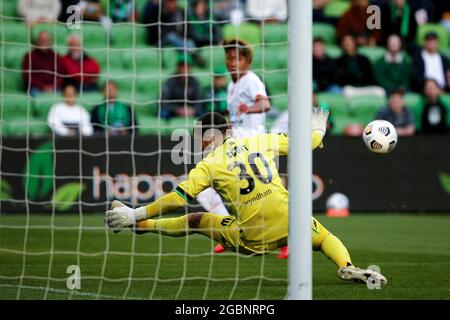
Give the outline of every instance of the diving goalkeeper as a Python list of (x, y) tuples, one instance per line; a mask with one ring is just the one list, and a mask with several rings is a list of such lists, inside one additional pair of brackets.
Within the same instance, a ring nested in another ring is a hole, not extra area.
[[(245, 138), (233, 138), (227, 134), (229, 126), (225, 118), (217, 113), (207, 113), (199, 118), (194, 126), (194, 137), (200, 139), (204, 151), (209, 152), (189, 173), (188, 178), (177, 186), (176, 190), (161, 197), (149, 205), (133, 209), (117, 201), (113, 201), (111, 210), (106, 211), (106, 221), (109, 227), (117, 232), (125, 228), (130, 228), (137, 233), (155, 232), (174, 237), (180, 237), (195, 233), (202, 234), (220, 243), (228, 250), (234, 250), (244, 254), (264, 254), (286, 245), (288, 237), (288, 192), (283, 186), (273, 158), (279, 155), (288, 155), (288, 136), (284, 134), (262, 134)], [(313, 249), (322, 252), (338, 266), (338, 277), (344, 280), (350, 280), (362, 282), (377, 281), (383, 285), (387, 282), (386, 278), (374, 271), (356, 268), (352, 263), (348, 251), (339, 239), (331, 233), (314, 218), (312, 218), (312, 241)], [(202, 191), (210, 187), (214, 188), (224, 200), (231, 215), (226, 217), (210, 212), (197, 212), (173, 218), (159, 218), (160, 215), (182, 208)], [(317, 108), (313, 110), (312, 125), (312, 149), (320, 147), (326, 131), (327, 111)]]

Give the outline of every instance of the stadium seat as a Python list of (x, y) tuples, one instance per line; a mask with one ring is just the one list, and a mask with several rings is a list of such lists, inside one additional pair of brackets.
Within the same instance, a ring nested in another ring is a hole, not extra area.
[(238, 38), (247, 42), (251, 44), (257, 44), (261, 43), (261, 31), (260, 27), (254, 24), (250, 23), (243, 23), (239, 25), (226, 24), (223, 29), (223, 36), (225, 40), (229, 39)]
[(281, 70), (277, 71), (266, 71), (262, 73), (260, 77), (264, 83), (265, 83), (268, 88), (271, 95), (286, 94), (287, 92), (287, 79), (288, 75), (286, 71), (287, 70)]
[(281, 112), (282, 112), (288, 109), (288, 97), (287, 93), (285, 94), (272, 95), (270, 98), (272, 107)]
[(334, 59), (336, 59), (342, 56), (342, 50), (339, 46), (333, 45), (326, 45), (326, 54), (330, 57)]
[(31, 99), (29, 99), (27, 95), (23, 93), (18, 93), (16, 94), (2, 94), (0, 98), (0, 102), (1, 106), (0, 111), (0, 117), (5, 120), (8, 120), (20, 117), (26, 118), (32, 116), (32, 103)]
[(325, 16), (338, 18), (339, 17), (350, 7), (350, 3), (349, 1), (341, 0), (332, 0), (324, 9), (324, 14)]
[(271, 45), (267, 45), (261, 53), (263, 56), (263, 65), (264, 70), (268, 70), (287, 69), (288, 59), (288, 44), (273, 44)]
[(118, 48), (140, 48), (146, 46), (145, 39), (146, 35), (146, 31), (144, 26), (137, 24), (113, 24), (111, 32), (111, 46)]
[(215, 67), (225, 66), (225, 54), (224, 50), (222, 46), (213, 46), (211, 47), (205, 47), (201, 49), (200, 53), (201, 57), (205, 60), (207, 64), (206, 68), (209, 70), (213, 71)]
[(354, 118), (358, 122), (364, 125), (373, 120), (380, 109), (387, 105), (386, 99), (381, 97), (375, 96), (358, 96), (351, 99), (349, 103), (349, 107), (350, 113)]
[(161, 119), (154, 115), (141, 114), (143, 115), (138, 115), (138, 131), (140, 135), (163, 135), (170, 134), (171, 131), (167, 120)]
[(50, 108), (56, 103), (62, 101), (62, 98), (60, 94), (54, 93), (42, 93), (33, 98), (33, 112), (36, 118), (43, 121), (46, 121)]
[(15, 43), (30, 43), (31, 39), (29, 37), (29, 29), (25, 23), (17, 22), (12, 22), (4, 20), (0, 27), (0, 33), (3, 38), (4, 44)]
[[(1, 16), (4, 18), (9, 18), (16, 17), (17, 15), (17, 10), (16, 12), (17, 6), (17, 2), (15, 1), (2, 1), (2, 3), (0, 7), (1, 11)], [(6, 19), (3, 21), (11, 21), (10, 19)]]
[(22, 71), (20, 70), (8, 71), (10, 70), (5, 70), (1, 72), (0, 73), (0, 88), (4, 93), (9, 92), (11, 93), (16, 92), (23, 92), (23, 88)]
[(446, 59), (450, 59), (450, 48), (443, 48), (439, 50), (442, 51), (440, 52), (448, 58)]
[(340, 135), (344, 133), (344, 130), (348, 125), (360, 122), (352, 116), (348, 115), (338, 114), (333, 114), (334, 124), (334, 126), (330, 133), (333, 135)]
[(132, 70), (136, 73), (154, 71), (158, 72), (162, 67), (162, 60), (161, 51), (156, 48), (139, 48), (137, 49), (129, 49), (124, 52), (123, 59), (125, 68)]
[(417, 35), (417, 43), (422, 46), (424, 44), (425, 36), (426, 34), (430, 32), (434, 32), (438, 35), (439, 47), (441, 49), (445, 49), (449, 48), (449, 36), (446, 29), (442, 26), (438, 24), (427, 23), (427, 24), (420, 25), (418, 28)]
[(381, 58), (385, 55), (386, 51), (387, 50), (383, 47), (360, 47), (358, 50), (359, 54), (360, 54), (366, 57), (370, 60), (371, 64), (373, 65)]
[(196, 118), (190, 118), (182, 117), (184, 118), (178, 117), (174, 117), (169, 120), (168, 128), (168, 132), (170, 133), (177, 129), (184, 129), (190, 131), (188, 132), (192, 132), (192, 129), (194, 124), (196, 120)]
[(91, 111), (95, 106), (96, 105), (102, 103), (104, 100), (103, 94), (100, 92), (80, 92), (78, 98), (78, 103), (82, 106), (88, 111)]
[(109, 70), (113, 73), (117, 73), (117, 69), (121, 69), (125, 68), (124, 56), (126, 56), (127, 50), (118, 49), (100, 48), (92, 48), (86, 50), (86, 53), (92, 57), (100, 64), (102, 73), (107, 73)]
[(350, 109), (349, 109), (347, 100), (344, 96), (340, 94), (336, 94), (332, 93), (323, 92), (318, 94), (318, 101), (322, 103), (326, 103), (330, 108), (331, 112), (334, 118), (334, 116), (350, 116)]
[(163, 66), (163, 68), (170, 72), (174, 72), (176, 68), (176, 64), (178, 55), (178, 50), (174, 48), (168, 47), (164, 47), (166, 48), (162, 48)]
[(447, 107), (447, 124), (450, 128), (450, 94), (443, 94), (442, 97), (443, 100), (445, 100)]
[(323, 39), (324, 40), (326, 44), (335, 44), (336, 42), (336, 31), (334, 26), (330, 24), (326, 23), (314, 23), (313, 26), (313, 38), (319, 37)]
[(109, 37), (100, 23), (94, 22), (84, 22), (81, 26), (80, 31), (76, 31), (76, 33), (81, 33), (83, 40), (83, 45), (85, 49), (94, 48), (109, 48)]
[(33, 118), (29, 118), (23, 117), (25, 118), (16, 118), (9, 121), (3, 123), (4, 127), (4, 134), (11, 136), (19, 136), (23, 137), (28, 136), (39, 136), (49, 134), (51, 133), (50, 129), (45, 121), (43, 121)]
[(261, 30), (263, 40), (264, 44), (277, 43), (283, 43), (287, 44), (288, 38), (288, 28), (287, 24), (283, 23), (266, 23), (262, 25)]
[(24, 59), (25, 54), (31, 51), (32, 47), (31, 45), (23, 43), (24, 44), (15, 43), (17, 44), (9, 44), (5, 46), (4, 47), (4, 63), (5, 67), (19, 71), (23, 70), (22, 69), (23, 57)]

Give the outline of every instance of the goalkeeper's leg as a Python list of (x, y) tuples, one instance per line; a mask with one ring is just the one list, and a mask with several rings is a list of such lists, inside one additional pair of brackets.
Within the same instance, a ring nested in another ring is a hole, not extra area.
[[(198, 194), (196, 198), (199, 203), (209, 212), (215, 213), (224, 216), (228, 216), (229, 214), (219, 194), (212, 188), (208, 188), (203, 191), (199, 194)], [(214, 253), (221, 253), (225, 251), (225, 248), (219, 243), (214, 249)]]
[(338, 277), (343, 280), (347, 280), (366, 283), (370, 282), (377, 283), (384, 285), (388, 282), (385, 277), (376, 271), (356, 268), (352, 263), (350, 256), (346, 248), (342, 242), (322, 225), (314, 218), (312, 217), (313, 249), (317, 251), (319, 250), (323, 253), (338, 266)]
[(219, 242), (221, 239), (220, 232), (220, 228), (227, 227), (226, 223), (223, 223), (225, 217), (212, 213), (206, 213), (201, 212), (180, 216), (175, 218), (149, 219), (137, 223), (134, 231), (139, 234), (150, 232), (157, 233), (173, 237), (183, 237), (195, 233), (199, 233)]

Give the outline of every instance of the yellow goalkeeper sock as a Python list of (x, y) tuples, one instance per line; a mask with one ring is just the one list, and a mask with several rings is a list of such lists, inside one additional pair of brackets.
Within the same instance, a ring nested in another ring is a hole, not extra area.
[(174, 218), (154, 219), (148, 219), (137, 223), (136, 225), (135, 232), (139, 234), (149, 232), (157, 232), (168, 236), (177, 237), (182, 237), (192, 233), (197, 232), (217, 241), (219, 241), (220, 237), (219, 229), (223, 228), (225, 227), (221, 224), (224, 217), (213, 213), (202, 213), (195, 216), (191, 216), (191, 221), (197, 220), (196, 222), (192, 222), (193, 226), (189, 226), (189, 214)]
[(177, 237), (181, 237), (185, 236), (189, 233), (189, 229), (187, 215), (185, 215), (178, 217), (174, 218), (154, 219), (149, 219), (136, 223), (135, 233), (157, 232), (168, 236)]
[(324, 227), (313, 217), (312, 233), (313, 232), (313, 250), (319, 250), (327, 256), (331, 260), (340, 268), (342, 267), (351, 266), (352, 264), (350, 256), (346, 248), (341, 241)]

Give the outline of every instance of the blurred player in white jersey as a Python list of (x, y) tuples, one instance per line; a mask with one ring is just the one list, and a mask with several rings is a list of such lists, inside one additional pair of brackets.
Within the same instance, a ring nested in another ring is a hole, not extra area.
[[(269, 111), (271, 106), (267, 96), (265, 85), (257, 75), (250, 70), (253, 57), (253, 52), (249, 45), (243, 41), (238, 39), (225, 40), (223, 44), (226, 57), (226, 65), (232, 80), (229, 84), (227, 90), (227, 103), (233, 137), (238, 138), (249, 137), (266, 133), (265, 122), (265, 113)], [(221, 198), (214, 189), (210, 188), (197, 195), (197, 199), (203, 207), (209, 211), (216, 212), (222, 215), (228, 215)], [(220, 244), (213, 250), (217, 253), (224, 252), (224, 247)]]

